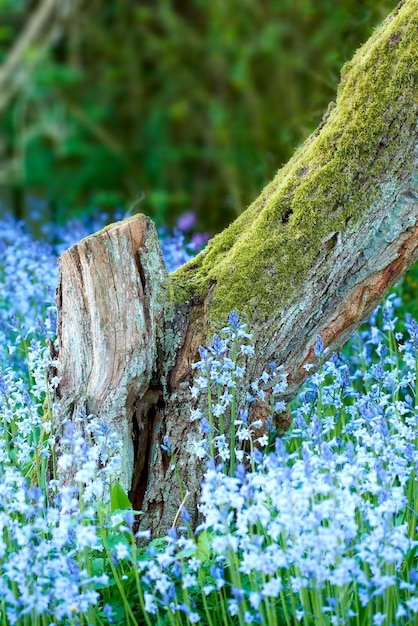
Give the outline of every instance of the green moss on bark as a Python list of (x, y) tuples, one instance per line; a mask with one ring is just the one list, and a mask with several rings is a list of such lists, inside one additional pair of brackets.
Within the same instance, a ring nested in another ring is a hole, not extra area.
[(418, 0), (408, 0), (396, 9), (343, 69), (335, 106), (330, 106), (322, 124), (307, 140), (249, 208), (224, 231), (212, 239), (203, 252), (172, 275), (175, 297), (179, 303), (208, 294), (210, 287), (214, 285), (209, 311), (209, 322), (216, 325), (223, 321), (231, 310), (237, 310), (250, 320), (267, 318), (274, 308), (282, 307), (300, 285), (328, 237), (350, 226), (354, 227), (365, 210), (382, 197), (385, 188), (394, 181), (407, 180), (412, 172), (417, 135), (418, 29)]

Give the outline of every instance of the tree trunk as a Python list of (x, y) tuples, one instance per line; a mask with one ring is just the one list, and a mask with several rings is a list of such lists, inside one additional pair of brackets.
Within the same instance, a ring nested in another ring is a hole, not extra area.
[(417, 80), (418, 76), (418, 0), (402, 2), (344, 68), (335, 104), (331, 104), (321, 125), (254, 202), (230, 227), (214, 238), (198, 257), (167, 277), (150, 219), (139, 215), (80, 242), (61, 256), (58, 304), (59, 312), (59, 366), (62, 419), (70, 419), (83, 408), (100, 415), (123, 436), (124, 469), (121, 482), (129, 489), (134, 506), (144, 511), (143, 525), (160, 534), (172, 524), (181, 501), (175, 473), (168, 456), (160, 447), (165, 435), (169, 437), (186, 488), (190, 491), (189, 508), (194, 522), (203, 465), (191, 453), (194, 441), (201, 438), (198, 423), (190, 421), (192, 364), (198, 357), (198, 346), (207, 342), (213, 332), (225, 325), (229, 312), (235, 310), (249, 326), (255, 341), (255, 355), (249, 362), (243, 386), (260, 375), (268, 361), (283, 364), (288, 376), (287, 400), (294, 395), (307, 376), (305, 365), (314, 362), (313, 345), (319, 333), (330, 351), (338, 350), (418, 256)]

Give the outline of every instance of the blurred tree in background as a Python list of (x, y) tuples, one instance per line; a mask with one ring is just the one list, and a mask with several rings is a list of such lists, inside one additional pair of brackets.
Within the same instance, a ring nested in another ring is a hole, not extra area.
[[(159, 0), (0, 0), (0, 120), (0, 199), (21, 218), (38, 207), (45, 219), (61, 220), (99, 209), (111, 212), (116, 208), (142, 210), (160, 223), (172, 224), (181, 212), (196, 211), (199, 227), (215, 232), (243, 211), (307, 135), (316, 127), (335, 92), (341, 66), (396, 4), (394, 0)], [(10, 72), (10, 57), (20, 42), (22, 47)], [(42, 10), (44, 22), (38, 26)]]

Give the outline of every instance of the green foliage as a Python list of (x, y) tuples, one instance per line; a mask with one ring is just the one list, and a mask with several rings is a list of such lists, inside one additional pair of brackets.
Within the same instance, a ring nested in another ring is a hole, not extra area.
[(115, 512), (119, 510), (123, 510), (132, 509), (132, 505), (126, 493), (120, 484), (116, 482), (111, 488), (110, 497), (111, 511)]
[(418, 300), (417, 296), (418, 288), (418, 264), (415, 264), (405, 275), (403, 279), (397, 285), (394, 290), (402, 298), (402, 308), (399, 312), (402, 319), (406, 313), (410, 315), (415, 319), (418, 319)]
[[(197, 0), (133, 3), (127, 0), (110, 3), (98, 0), (85, 4), (67, 25), (64, 37), (49, 50), (36, 51), (40, 59), (22, 74), (20, 91), (3, 115), (3, 156), (1, 166), (6, 191), (15, 191), (5, 196), (23, 211), (25, 193), (46, 197), (55, 215), (81, 212), (98, 208), (112, 209), (119, 204), (127, 208), (142, 199), (141, 209), (159, 222), (168, 222), (184, 210), (197, 209), (201, 227), (217, 230), (239, 214), (318, 123), (329, 101), (334, 98), (341, 65), (370, 34), (371, 30), (396, 4), (396, 0), (345, 0), (337, 5), (329, 0), (317, 4), (310, 0), (239, 0), (205, 2)], [(9, 5), (9, 29), (17, 36), (22, 27), (24, 4), (1, 1), (0, 7)], [(0, 43), (2, 55), (10, 46), (10, 37)]]

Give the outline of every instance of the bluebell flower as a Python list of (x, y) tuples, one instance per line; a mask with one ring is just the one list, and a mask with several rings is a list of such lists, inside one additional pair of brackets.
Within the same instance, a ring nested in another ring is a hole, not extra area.
[(167, 531), (167, 535), (171, 540), (176, 541), (177, 539), (177, 531), (175, 527), (173, 526)]
[(205, 418), (203, 418), (200, 423), (201, 429), (204, 434), (210, 434), (211, 432), (211, 428), (209, 423), (207, 419)]
[(182, 507), (181, 508), (181, 516), (183, 520), (186, 524), (189, 524), (190, 522), (190, 515), (186, 508), (184, 506)]
[(114, 620), (113, 619), (112, 614), (113, 616), (113, 611), (112, 607), (108, 604), (105, 604), (103, 607), (103, 612), (107, 619), (108, 619), (109, 623), (113, 623)]
[(324, 343), (321, 336), (317, 335), (314, 347), (314, 353), (317, 359), (320, 360), (324, 353)]
[(163, 442), (161, 445), (161, 449), (165, 451), (166, 452), (171, 453), (173, 446), (169, 439), (168, 435), (165, 435), (163, 438)]
[(239, 323), (239, 318), (236, 312), (234, 312), (234, 311), (230, 313), (229, 318), (229, 324), (232, 329), (234, 329), (238, 327)]

